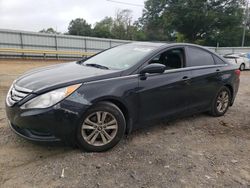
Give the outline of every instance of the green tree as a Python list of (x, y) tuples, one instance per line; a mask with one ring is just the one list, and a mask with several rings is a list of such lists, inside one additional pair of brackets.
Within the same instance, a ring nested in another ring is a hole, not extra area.
[(68, 27), (68, 34), (72, 35), (85, 36), (91, 36), (92, 33), (91, 24), (88, 24), (85, 20), (81, 18), (77, 18), (77, 19), (71, 21)]
[(97, 37), (106, 38), (113, 38), (113, 36), (112, 31), (114, 26), (114, 22), (112, 17), (105, 17), (104, 19), (99, 22), (96, 23), (94, 28), (93, 31), (93, 36)]
[(140, 29), (139, 24), (139, 22), (132, 23), (132, 11), (127, 9), (123, 9), (125, 10), (118, 10), (114, 18), (110, 17), (106, 17), (102, 20), (101, 21), (96, 23), (93, 30), (93, 34), (92, 36), (104, 38), (112, 38), (128, 40), (144, 40), (146, 39), (144, 33), (144, 31)]
[(132, 33), (131, 37), (133, 37), (129, 39), (133, 40), (142, 41), (146, 41), (147, 39), (144, 31), (139, 28), (135, 25), (134, 25), (132, 26), (131, 27)]
[(146, 40), (146, 37), (144, 31), (140, 25), (138, 21), (134, 23), (132, 23), (132, 11), (128, 9), (124, 9), (122, 10), (118, 10), (115, 15), (114, 18), (110, 17), (106, 17), (102, 20), (94, 24), (94, 28), (92, 29), (90, 24), (87, 23), (85, 19), (79, 18), (76, 19), (71, 21), (68, 27), (68, 31), (66, 34), (74, 35), (87, 36), (91, 36), (103, 38), (111, 38), (127, 40)]
[(42, 33), (53, 34), (60, 34), (60, 32), (57, 32), (55, 29), (51, 28), (46, 28), (48, 29), (43, 29), (38, 32)]
[(245, 45), (246, 46), (250, 46), (250, 31), (248, 29), (246, 32)]
[(128, 9), (124, 9), (122, 10), (118, 10), (116, 13), (114, 20), (114, 26), (112, 31), (115, 38), (120, 39), (132, 39), (132, 11)]
[[(235, 31), (241, 32), (241, 28), (243, 17), (243, 12), (242, 8), (244, 4), (244, 0), (173, 0), (147, 0), (145, 3), (145, 7), (142, 18), (140, 19), (144, 31), (149, 39), (164, 40), (164, 39), (171, 40), (178, 38), (185, 41), (207, 45), (214, 45), (218, 42), (226, 46), (235, 45), (239, 45), (239, 34), (235, 35)], [(231, 35), (231, 41), (227, 37)]]
[(145, 8), (144, 8), (142, 17), (140, 18), (139, 19), (140, 26), (145, 33), (146, 37), (149, 40), (162, 41), (170, 40), (171, 36), (172, 29), (171, 29), (167, 19), (166, 15), (162, 16), (165, 10), (165, 6), (167, 6), (168, 1), (166, 0), (148, 0), (146, 1), (145, 2)]

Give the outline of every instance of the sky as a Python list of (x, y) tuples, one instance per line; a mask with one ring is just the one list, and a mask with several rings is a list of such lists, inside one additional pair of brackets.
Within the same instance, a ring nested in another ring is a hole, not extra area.
[(98, 21), (102, 20), (105, 16), (109, 16), (113, 17), (118, 9), (131, 9), (133, 12), (133, 19), (135, 20), (141, 16), (143, 8), (144, 0), (118, 0), (116, 1), (129, 3), (138, 5), (140, 6), (135, 6), (112, 2), (112, 0), (0, 0), (0, 29), (9, 29), (31, 31), (39, 31), (45, 28), (53, 27), (55, 29), (60, 32), (66, 32), (69, 24), (72, 19), (79, 18), (83, 18), (92, 25)]

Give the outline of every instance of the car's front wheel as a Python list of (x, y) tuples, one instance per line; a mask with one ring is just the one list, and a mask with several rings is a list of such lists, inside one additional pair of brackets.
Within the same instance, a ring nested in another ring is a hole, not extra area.
[(101, 102), (91, 107), (84, 116), (82, 124), (78, 128), (76, 133), (78, 145), (84, 150), (94, 152), (101, 152), (110, 149), (116, 145), (122, 138), (125, 132), (126, 122), (123, 114), (117, 106), (112, 103), (108, 102)]
[(212, 103), (210, 114), (217, 117), (222, 116), (226, 113), (230, 105), (231, 98), (231, 94), (230, 90), (226, 87), (225, 86), (220, 89)]
[(240, 71), (244, 71), (245, 69), (245, 65), (242, 63), (240, 66)]

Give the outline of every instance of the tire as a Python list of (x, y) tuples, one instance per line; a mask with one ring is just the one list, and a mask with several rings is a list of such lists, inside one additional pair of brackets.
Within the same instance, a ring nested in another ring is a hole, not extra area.
[(241, 70), (239, 71), (244, 71), (245, 69), (245, 65), (243, 63), (241, 64), (239, 69)]
[[(227, 111), (230, 105), (231, 99), (231, 93), (229, 89), (227, 87), (223, 86), (217, 93), (217, 94), (212, 103), (211, 106), (210, 114), (215, 117), (219, 117), (224, 115)], [(224, 103), (223, 101), (222, 99), (224, 99)], [(225, 95), (223, 98), (224, 93)]]
[(86, 112), (83, 118), (82, 123), (78, 126), (76, 134), (77, 143), (80, 148), (86, 151), (93, 152), (101, 152), (106, 151), (114, 147), (123, 137), (125, 133), (126, 126), (126, 122), (123, 114), (121, 110), (117, 106), (112, 103), (108, 102), (100, 102), (95, 105)]

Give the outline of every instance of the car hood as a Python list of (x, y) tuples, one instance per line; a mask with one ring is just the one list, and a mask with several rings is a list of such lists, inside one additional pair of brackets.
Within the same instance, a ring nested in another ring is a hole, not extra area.
[(119, 76), (119, 71), (115, 70), (109, 70), (101, 69), (93, 67), (89, 67), (81, 65), (75, 62), (70, 63), (66, 63), (49, 66), (32, 70), (27, 72), (16, 80), (16, 85), (31, 90), (35, 93), (39, 93), (52, 88), (58, 87), (62, 87), (68, 85), (79, 83), (83, 83), (83, 82), (96, 80), (108, 78)]

